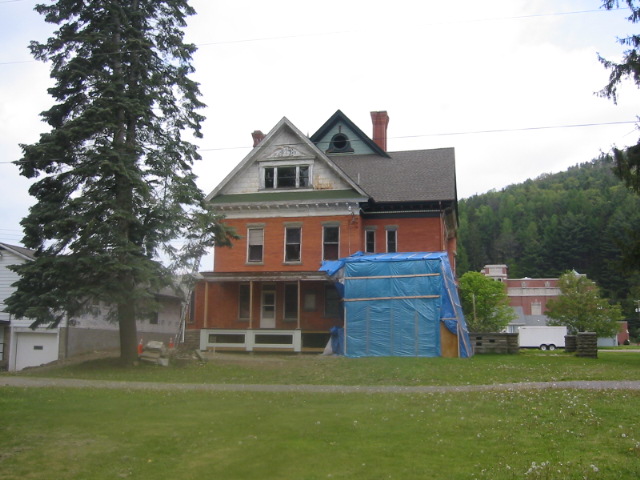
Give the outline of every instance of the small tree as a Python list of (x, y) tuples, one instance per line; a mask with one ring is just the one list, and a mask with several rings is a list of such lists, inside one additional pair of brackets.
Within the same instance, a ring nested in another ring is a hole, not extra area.
[(509, 322), (517, 317), (515, 312), (509, 305), (505, 287), (503, 283), (486, 276), (478, 272), (467, 272), (460, 278), (459, 285), (461, 301), (467, 324), (470, 331), (475, 332), (498, 332), (504, 329)]
[(605, 299), (600, 297), (599, 289), (596, 284), (585, 276), (572, 272), (567, 272), (559, 278), (558, 285), (561, 291), (561, 295), (547, 303), (547, 316), (552, 319), (548, 324), (553, 325), (566, 326), (569, 332), (573, 334), (580, 332), (595, 332), (598, 336), (609, 337), (615, 334), (619, 327), (617, 322), (622, 319), (621, 309), (619, 305), (612, 305)]

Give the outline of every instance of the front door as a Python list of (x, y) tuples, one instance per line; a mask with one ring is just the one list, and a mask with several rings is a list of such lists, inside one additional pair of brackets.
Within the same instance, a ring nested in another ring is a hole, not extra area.
[(276, 324), (275, 320), (276, 304), (276, 294), (275, 289), (267, 288), (262, 291), (261, 304), (261, 311), (260, 328), (275, 328)]

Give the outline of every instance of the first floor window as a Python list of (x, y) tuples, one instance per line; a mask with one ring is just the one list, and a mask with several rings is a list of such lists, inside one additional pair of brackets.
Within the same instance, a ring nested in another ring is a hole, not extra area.
[(389, 253), (393, 253), (397, 252), (397, 230), (393, 229), (389, 229), (386, 233), (387, 233), (387, 252)]
[(298, 283), (289, 283), (285, 285), (284, 312), (284, 316), (285, 320), (294, 320), (298, 318)]
[(285, 230), (285, 262), (297, 262), (301, 261), (301, 227), (287, 227)]
[(340, 300), (339, 295), (335, 287), (331, 285), (327, 285), (325, 288), (324, 303), (324, 316), (332, 318), (340, 318)]
[(339, 257), (339, 226), (325, 226), (323, 230), (323, 260), (337, 260)]
[(261, 228), (252, 228), (248, 230), (248, 262), (263, 262), (263, 257), (264, 230)]
[(238, 303), (238, 318), (241, 320), (250, 320), (250, 284), (239, 284)]

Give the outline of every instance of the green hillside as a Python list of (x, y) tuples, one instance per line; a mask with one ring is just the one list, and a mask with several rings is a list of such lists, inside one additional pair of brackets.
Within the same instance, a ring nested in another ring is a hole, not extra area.
[(571, 168), (567, 171), (555, 174), (545, 174), (536, 179), (459, 201), (460, 221), (458, 276), (470, 270), (477, 271), (487, 264), (507, 264), (510, 278), (535, 277), (556, 277), (565, 271), (574, 269), (596, 281), (608, 298), (621, 303), (627, 316), (637, 318), (633, 301), (640, 299), (640, 276), (638, 271), (630, 271), (622, 261), (623, 246), (640, 233), (640, 197), (626, 188), (613, 173), (610, 161), (604, 157)]

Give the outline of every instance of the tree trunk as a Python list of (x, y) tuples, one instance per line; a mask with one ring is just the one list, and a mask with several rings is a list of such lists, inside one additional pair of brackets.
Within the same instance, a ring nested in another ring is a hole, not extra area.
[[(124, 365), (131, 365), (137, 361), (137, 337), (135, 296), (134, 292), (137, 285), (134, 277), (125, 273), (121, 279), (121, 285), (126, 286), (123, 290), (125, 299), (118, 304), (118, 315), (120, 339), (120, 359)], [(135, 217), (133, 198), (134, 192), (134, 187), (127, 175), (117, 171), (115, 175), (115, 188), (116, 206), (119, 217), (117, 221), (116, 231), (119, 254), (118, 262), (122, 265), (127, 265), (131, 259), (131, 218)], [(118, 154), (117, 161), (123, 163), (125, 173), (135, 170), (136, 158), (135, 153), (135, 120), (127, 120), (126, 108), (122, 107), (117, 110), (116, 121), (117, 127), (114, 135), (113, 148)], [(126, 98), (126, 87), (127, 81), (121, 58), (122, 52), (122, 41), (120, 33), (121, 24), (117, 14), (113, 14), (116, 27), (114, 38), (117, 53), (114, 57), (114, 76), (117, 80), (117, 88), (122, 98)], [(130, 301), (126, 301), (126, 296), (130, 296)]]
[(135, 307), (132, 303), (118, 304), (119, 337), (120, 335), (120, 359), (123, 365), (132, 366), (137, 360), (137, 337), (136, 320)]

